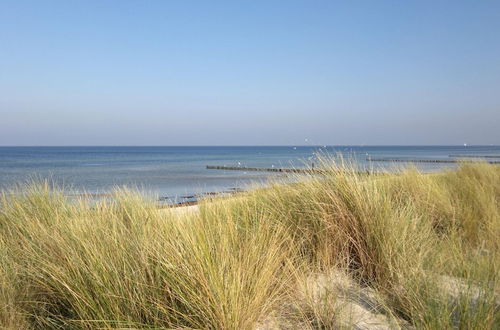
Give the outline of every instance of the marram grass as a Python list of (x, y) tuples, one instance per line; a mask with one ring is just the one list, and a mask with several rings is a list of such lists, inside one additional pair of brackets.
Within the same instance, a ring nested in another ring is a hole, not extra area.
[[(133, 191), (117, 191), (112, 198), (97, 202), (84, 198), (68, 200), (62, 191), (45, 184), (33, 184), (3, 195), (0, 202), (0, 328), (17, 329), (174, 328), (232, 329), (277, 328), (350, 328), (345, 319), (345, 295), (354, 289), (351, 283), (349, 290), (333, 282), (336, 271), (346, 275), (360, 292), (369, 292), (393, 327), (487, 329), (500, 328), (500, 167), (486, 164), (463, 164), (457, 170), (426, 174), (411, 169), (392, 174), (367, 175), (325, 162), (324, 167), (331, 170), (322, 175), (301, 175), (293, 184), (274, 184), (267, 188), (256, 189), (232, 198), (201, 203), (199, 211), (180, 215), (160, 209)], [(314, 288), (312, 295), (300, 293), (305, 283)], [(323, 294), (314, 286), (331, 288)], [(350, 319), (352, 327), (360, 320)]]

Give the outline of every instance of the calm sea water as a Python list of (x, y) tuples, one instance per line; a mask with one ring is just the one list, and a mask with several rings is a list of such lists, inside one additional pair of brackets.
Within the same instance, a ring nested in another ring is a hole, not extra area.
[[(221, 191), (236, 187), (243, 188), (251, 182), (265, 182), (266, 179), (278, 175), (273, 173), (208, 170), (205, 165), (247, 166), (252, 167), (302, 167), (314, 162), (315, 153), (343, 154), (347, 158), (351, 158), (362, 167), (391, 168), (409, 164), (367, 163), (366, 157), (437, 159), (450, 159), (449, 155), (457, 154), (500, 155), (500, 146), (403, 146), (336, 146), (324, 147), (302, 146), (279, 146), (275, 147), (0, 147), (0, 191), (34, 178), (42, 179), (47, 178), (76, 192), (105, 193), (117, 186), (132, 186), (164, 196), (178, 196), (197, 193)], [(415, 164), (423, 170), (433, 170), (454, 164)]]

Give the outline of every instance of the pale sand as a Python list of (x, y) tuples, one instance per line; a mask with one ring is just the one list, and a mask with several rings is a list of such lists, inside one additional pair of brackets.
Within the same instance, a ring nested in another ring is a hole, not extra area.
[[(321, 305), (322, 301), (328, 301), (333, 297), (327, 297), (333, 293), (335, 296), (333, 309), (340, 327), (359, 329), (387, 330), (404, 328), (409, 329), (415, 329), (409, 323), (393, 315), (381, 304), (383, 300), (375, 290), (356, 284), (347, 274), (333, 270), (327, 274), (316, 274), (308, 276), (306, 282), (299, 287), (299, 294), (297, 302), (304, 304)], [(438, 283), (443, 292), (449, 296), (451, 302), (457, 301), (463, 293), (470, 292), (471, 304), (476, 304), (479, 297), (483, 294), (478, 287), (467, 285), (462, 279), (446, 276), (438, 276)], [(302, 329), (305, 324), (296, 323), (283, 317), (272, 315), (256, 326), (258, 330), (285, 329)], [(197, 214), (200, 210), (199, 205), (193, 205), (177, 206), (159, 209), (162, 214), (169, 214), (180, 218), (192, 214)], [(496, 296), (496, 303), (500, 307), (500, 297)]]
[(171, 214), (179, 217), (191, 214), (195, 214), (199, 212), (199, 205), (194, 205), (178, 206), (166, 208), (162, 208), (158, 210), (163, 214), (169, 213)]

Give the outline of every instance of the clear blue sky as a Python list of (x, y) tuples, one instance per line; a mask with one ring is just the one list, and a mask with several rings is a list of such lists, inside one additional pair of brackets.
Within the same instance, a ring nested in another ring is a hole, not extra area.
[(308, 144), (500, 144), (500, 1), (187, 1), (112, 1), (0, 0), (0, 145), (257, 145)]

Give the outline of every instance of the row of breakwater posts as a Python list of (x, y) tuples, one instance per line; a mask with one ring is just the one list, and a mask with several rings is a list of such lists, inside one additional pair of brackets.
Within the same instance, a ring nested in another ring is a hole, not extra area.
[(230, 166), (215, 166), (207, 165), (206, 167), (207, 169), (220, 170), (243, 171), (269, 172), (288, 173), (326, 173), (326, 170), (318, 169), (310, 168), (312, 169), (302, 168), (264, 168), (252, 167)]
[(159, 208), (169, 208), (185, 206), (197, 205), (200, 200), (214, 198), (229, 197), (239, 193), (244, 192), (244, 189), (236, 187), (232, 187), (222, 191), (215, 191), (184, 195), (178, 196), (163, 196), (159, 197), (158, 202), (160, 202)]
[[(253, 167), (231, 166), (217, 166), (207, 165), (206, 168), (216, 170), (246, 171), (270, 172), (287, 173), (315, 173), (322, 174), (332, 172), (331, 170), (308, 168), (267, 168)], [(391, 158), (377, 158), (367, 157), (365, 161), (374, 162), (402, 162), (425, 163), (473, 163), (484, 162), (492, 164), (500, 164), (500, 160), (470, 159), (413, 159)], [(489, 158), (500, 158), (500, 156), (487, 155), (488, 157), (482, 156), (480, 157)], [(450, 157), (463, 157), (465, 156), (460, 156), (450, 155)], [(371, 171), (366, 171), (362, 173), (371, 173)]]
[[(284, 173), (321, 174), (326, 174), (346, 172), (342, 170), (326, 169), (314, 168), (273, 168), (250, 167), (234, 166), (215, 166), (207, 165), (206, 167), (207, 169), (218, 170), (241, 171), (267, 172)], [(362, 175), (372, 175), (377, 173), (370, 170), (366, 170), (364, 171), (353, 171), (356, 173)]]

